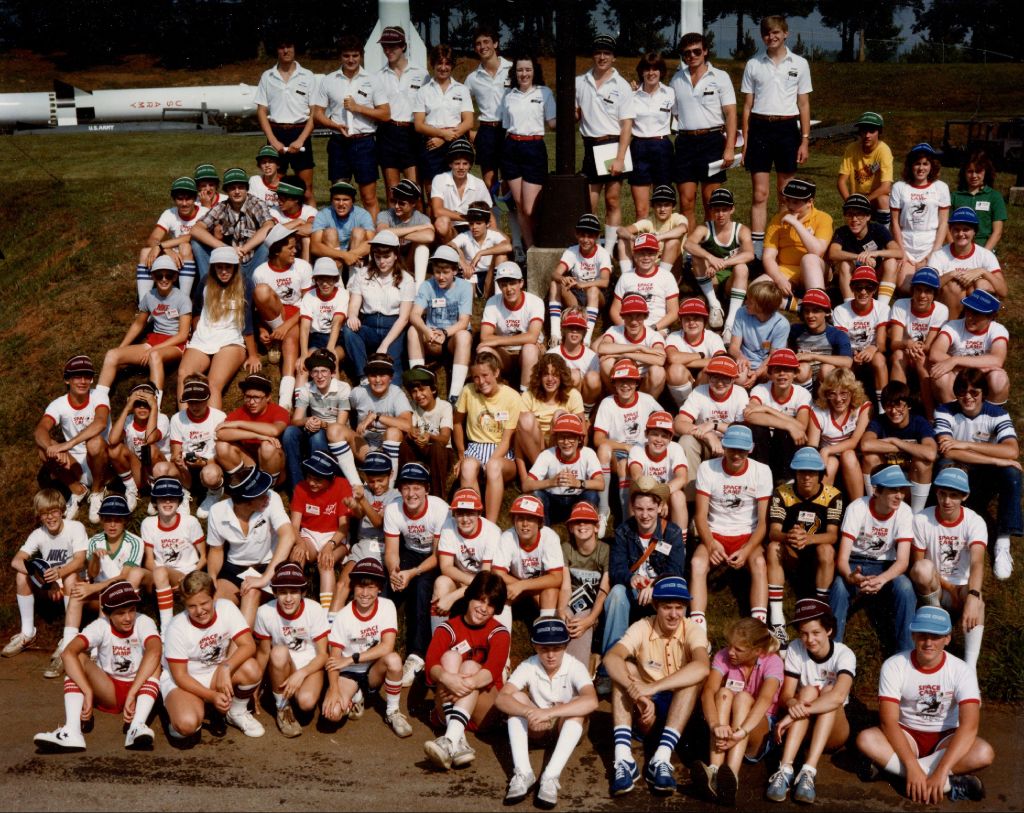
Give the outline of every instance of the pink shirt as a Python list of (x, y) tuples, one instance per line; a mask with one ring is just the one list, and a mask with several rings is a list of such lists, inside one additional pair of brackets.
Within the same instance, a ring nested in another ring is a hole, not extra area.
[(716, 653), (712, 661), (711, 668), (723, 674), (722, 686), (736, 693), (743, 691), (756, 698), (765, 679), (774, 678), (779, 682), (766, 714), (774, 716), (777, 710), (779, 694), (784, 676), (784, 663), (778, 654), (772, 654), (757, 660), (748, 677), (744, 678), (743, 672), (740, 668), (732, 666), (729, 661), (728, 648), (723, 648)]

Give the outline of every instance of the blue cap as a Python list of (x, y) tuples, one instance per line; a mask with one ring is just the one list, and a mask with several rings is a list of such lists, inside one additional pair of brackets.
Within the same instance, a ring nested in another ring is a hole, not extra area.
[(334, 458), (329, 454), (321, 450), (316, 450), (306, 460), (302, 461), (302, 468), (308, 473), (316, 475), (325, 478), (329, 478), (337, 476), (338, 472), (338, 467)]
[(915, 145), (910, 149), (909, 154), (921, 153), (931, 156), (937, 155), (937, 151), (927, 142), (922, 142)]
[(937, 635), (946, 635), (951, 633), (952, 625), (949, 613), (940, 607), (924, 606), (917, 610), (909, 627), (910, 632), (923, 633)]
[(975, 211), (972, 207), (962, 206), (954, 210), (948, 219), (948, 225), (960, 224), (964, 224), (972, 226), (977, 230), (979, 226), (979, 219)]
[(254, 500), (264, 495), (272, 487), (274, 478), (266, 472), (254, 467), (244, 481), (228, 488), (234, 500)]
[(871, 476), (871, 485), (875, 487), (894, 488), (901, 488), (910, 487), (911, 484), (900, 466), (894, 464), (886, 467)]
[(994, 315), (1000, 310), (1001, 306), (1000, 300), (990, 292), (981, 289), (977, 289), (961, 300), (961, 304), (965, 307), (984, 315)]
[(127, 518), (133, 514), (132, 513), (125, 498), (120, 495), (111, 495), (104, 498), (101, 503), (99, 514), (102, 518), (103, 516)]
[(790, 466), (793, 471), (813, 471), (822, 472), (826, 470), (826, 466), (817, 449), (807, 446), (798, 449), (792, 459)]
[(940, 471), (933, 481), (933, 486), (937, 488), (945, 488), (957, 491), (966, 494), (970, 493), (969, 479), (967, 473), (962, 469), (955, 467), (948, 467)]
[(151, 496), (152, 500), (166, 499), (171, 499), (184, 500), (184, 490), (182, 484), (176, 479), (172, 477), (159, 477), (154, 482), (151, 488)]
[(51, 565), (45, 560), (39, 557), (34, 557), (26, 561), (25, 565), (30, 581), (35, 588), (41, 590), (47, 588), (48, 584), (45, 579), (45, 573), (51, 569)]
[(556, 646), (567, 645), (571, 639), (567, 625), (561, 619), (546, 617), (537, 620), (533, 625), (531, 632), (531, 642), (536, 645), (547, 646)]
[(368, 474), (389, 474), (392, 470), (392, 466), (390, 458), (385, 454), (381, 452), (370, 452), (358, 466), (360, 470)]
[(940, 289), (940, 277), (937, 271), (933, 268), (929, 266), (923, 266), (914, 273), (911, 282), (911, 286), (916, 285), (924, 285), (936, 289)]
[(686, 579), (680, 576), (667, 575), (658, 578), (653, 587), (652, 596), (652, 601), (680, 601), (689, 602), (691, 598)]
[(747, 451), (752, 451), (754, 444), (752, 433), (749, 427), (737, 424), (733, 424), (728, 427), (721, 440), (721, 445), (725, 448), (737, 449)]
[(399, 472), (396, 482), (398, 484), (405, 482), (423, 483), (426, 484), (430, 482), (430, 475), (429, 471), (423, 464), (416, 462), (410, 462), (402, 466)]

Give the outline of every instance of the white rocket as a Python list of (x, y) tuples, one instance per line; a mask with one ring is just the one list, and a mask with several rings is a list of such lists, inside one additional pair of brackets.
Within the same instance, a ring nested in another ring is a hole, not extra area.
[(386, 65), (386, 60), (378, 41), (385, 27), (398, 26), (404, 29), (408, 46), (406, 54), (410, 64), (426, 68), (427, 64), (427, 52), (425, 44), (411, 21), (409, 0), (379, 0), (378, 9), (378, 20), (367, 41), (364, 50), (364, 67), (371, 75)]

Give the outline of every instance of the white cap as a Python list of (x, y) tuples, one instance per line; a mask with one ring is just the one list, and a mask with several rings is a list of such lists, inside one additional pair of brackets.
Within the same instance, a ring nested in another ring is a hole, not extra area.
[(387, 230), (383, 230), (377, 234), (369, 241), (370, 245), (395, 248), (396, 249), (401, 245), (398, 237), (393, 231)]
[(282, 224), (276, 224), (268, 234), (264, 241), (264, 245), (268, 247), (291, 236), (296, 235), (293, 230)]
[(210, 264), (219, 263), (238, 265), (240, 261), (238, 254), (235, 248), (228, 246), (222, 246), (213, 249), (210, 255)]
[(165, 270), (178, 271), (178, 266), (172, 258), (166, 255), (161, 255), (152, 263), (151, 271)]
[(329, 257), (319, 257), (313, 265), (312, 277), (323, 276), (328, 276), (336, 278), (340, 278), (340, 274), (337, 265), (333, 259)]
[(523, 274), (521, 268), (517, 263), (511, 261), (507, 261), (498, 265), (495, 271), (494, 277), (495, 281), (507, 279), (523, 280)]
[(438, 260), (454, 264), (458, 264), (459, 258), (457, 251), (449, 245), (440, 245), (433, 253), (430, 257), (430, 261)]

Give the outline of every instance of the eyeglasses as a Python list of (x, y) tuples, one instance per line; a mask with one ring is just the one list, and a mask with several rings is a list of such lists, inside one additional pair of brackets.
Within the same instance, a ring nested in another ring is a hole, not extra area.
[(63, 512), (60, 508), (55, 507), (53, 508), (47, 509), (40, 512), (39, 515), (42, 518), (46, 518), (56, 516), (61, 516)]
[(265, 399), (267, 396), (264, 394), (261, 393), (257, 394), (243, 394), (243, 401), (259, 401)]
[(846, 398), (850, 396), (850, 393), (844, 390), (840, 390), (836, 391), (827, 391), (824, 396), (828, 399), (841, 398)]
[(888, 409), (904, 408), (907, 406), (907, 402), (904, 400), (896, 400), (883, 403), (883, 409), (890, 410)]
[(968, 396), (972, 398), (976, 398), (980, 397), (984, 393), (979, 389), (967, 389), (955, 394), (960, 397)]
[(691, 48), (680, 52), (682, 57), (686, 58), (687, 57), (699, 56), (703, 54), (703, 48)]

